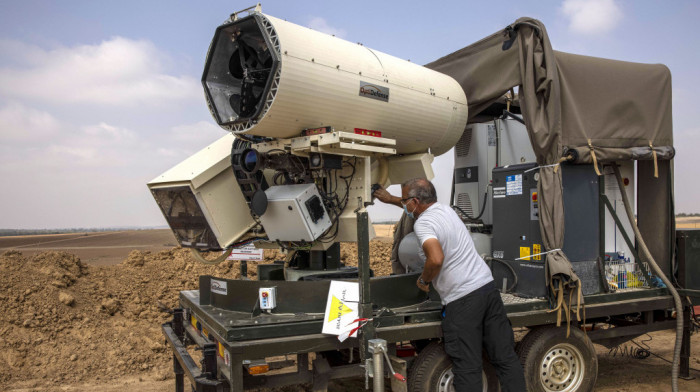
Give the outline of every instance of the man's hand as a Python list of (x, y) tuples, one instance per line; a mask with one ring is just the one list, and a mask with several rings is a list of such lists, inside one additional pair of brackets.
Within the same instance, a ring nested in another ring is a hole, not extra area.
[(385, 203), (389, 203), (392, 201), (392, 197), (393, 197), (387, 190), (380, 186), (373, 194), (374, 197)]
[(401, 198), (391, 195), (387, 190), (380, 186), (372, 195), (380, 201), (384, 203), (391, 204), (401, 207)]
[(419, 277), (417, 281), (416, 282), (417, 287), (421, 290), (427, 293), (430, 291), (429, 284), (430, 283), (423, 284), (422, 281), (422, 277)]

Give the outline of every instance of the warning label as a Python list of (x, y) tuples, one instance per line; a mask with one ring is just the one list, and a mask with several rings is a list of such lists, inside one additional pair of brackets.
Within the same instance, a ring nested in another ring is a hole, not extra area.
[(255, 248), (254, 244), (249, 244), (242, 247), (236, 248), (234, 249), (227, 259), (228, 260), (245, 260), (260, 261), (264, 261), (264, 250)]
[[(328, 295), (322, 332), (325, 334), (340, 335), (353, 329), (357, 324), (352, 322), (358, 318), (359, 287), (358, 282), (331, 281)], [(357, 331), (354, 331), (350, 337), (357, 337)]]
[(537, 255), (536, 256), (531, 257), (535, 260), (542, 260), (542, 255), (538, 255), (539, 254), (542, 252), (540, 244), (533, 244), (533, 248), (532, 246), (533, 251), (533, 255)]
[(511, 175), (506, 177), (506, 196), (518, 195), (522, 195), (522, 174), (518, 174), (516, 175)]
[(520, 247), (520, 259), (526, 260), (530, 260), (530, 253), (531, 255), (530, 247)]

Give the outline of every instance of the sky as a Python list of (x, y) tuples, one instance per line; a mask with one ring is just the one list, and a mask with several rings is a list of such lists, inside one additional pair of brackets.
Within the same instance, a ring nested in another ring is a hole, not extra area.
[[(165, 226), (165, 222), (145, 183), (225, 134), (213, 120), (206, 107), (200, 80), (209, 43), (215, 30), (231, 13), (255, 4), (235, 1), (121, 1), (117, 2), (0, 0), (0, 180), (0, 228), (33, 229), (47, 228), (146, 227)], [(524, 1), (505, 3), (463, 1), (441, 1), (439, 6), (417, 1), (263, 1), (264, 13), (337, 36), (422, 65), (468, 45), (507, 26), (522, 15), (537, 18), (546, 25), (554, 50), (634, 62), (666, 64), (673, 76), (673, 112), (675, 147), (675, 188), (677, 212), (700, 212), (697, 196), (700, 192), (694, 155), (700, 150), (700, 126), (695, 119), (696, 93), (699, 84), (700, 42), (695, 28), (700, 2), (680, 1), (675, 2), (602, 0)], [(433, 162), (440, 201), (448, 202), (453, 156), (448, 152)], [(375, 206), (369, 211), (374, 221), (397, 218), (401, 211), (395, 207)], [(398, 186), (389, 190), (398, 195)]]

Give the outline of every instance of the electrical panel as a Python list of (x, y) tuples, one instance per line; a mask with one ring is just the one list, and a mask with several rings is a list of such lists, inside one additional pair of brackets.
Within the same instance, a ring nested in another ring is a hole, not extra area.
[(272, 186), (265, 191), (268, 204), (265, 213), (260, 217), (260, 221), (270, 241), (301, 241), (312, 242), (320, 236), (331, 227), (332, 223), (322, 201), (316, 185), (312, 184), (297, 184), (293, 185)]
[[(544, 297), (547, 293), (544, 268), (546, 257), (543, 243), (540, 228), (540, 197), (537, 190), (537, 184), (539, 180), (539, 169), (536, 162), (493, 169), (493, 230), (492, 257), (501, 260), (494, 263), (492, 269), (497, 288), (510, 287), (514, 281), (513, 270), (518, 275), (517, 287), (513, 288), (515, 293), (529, 297)], [(598, 178), (591, 165), (561, 165), (565, 222), (563, 251), (572, 263), (572, 267), (583, 283), (583, 293), (587, 295), (600, 292), (600, 271), (597, 259), (600, 251), (599, 242), (599, 215)]]
[(696, 290), (700, 290), (700, 229), (681, 229), (676, 232), (678, 269), (678, 282), (681, 287), (685, 289)]
[(268, 288), (259, 288), (259, 301), (261, 310), (273, 310), (276, 306), (276, 287), (270, 287)]

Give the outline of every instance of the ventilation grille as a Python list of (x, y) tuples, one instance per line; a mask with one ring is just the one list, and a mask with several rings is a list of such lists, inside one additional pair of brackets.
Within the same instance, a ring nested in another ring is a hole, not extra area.
[(457, 198), (457, 202), (456, 205), (464, 211), (468, 215), (473, 217), (474, 215), (473, 213), (472, 204), (468, 193), (459, 193)]
[(458, 157), (466, 157), (469, 153), (472, 137), (472, 127), (466, 128), (458, 142), (455, 147), (456, 155)]

